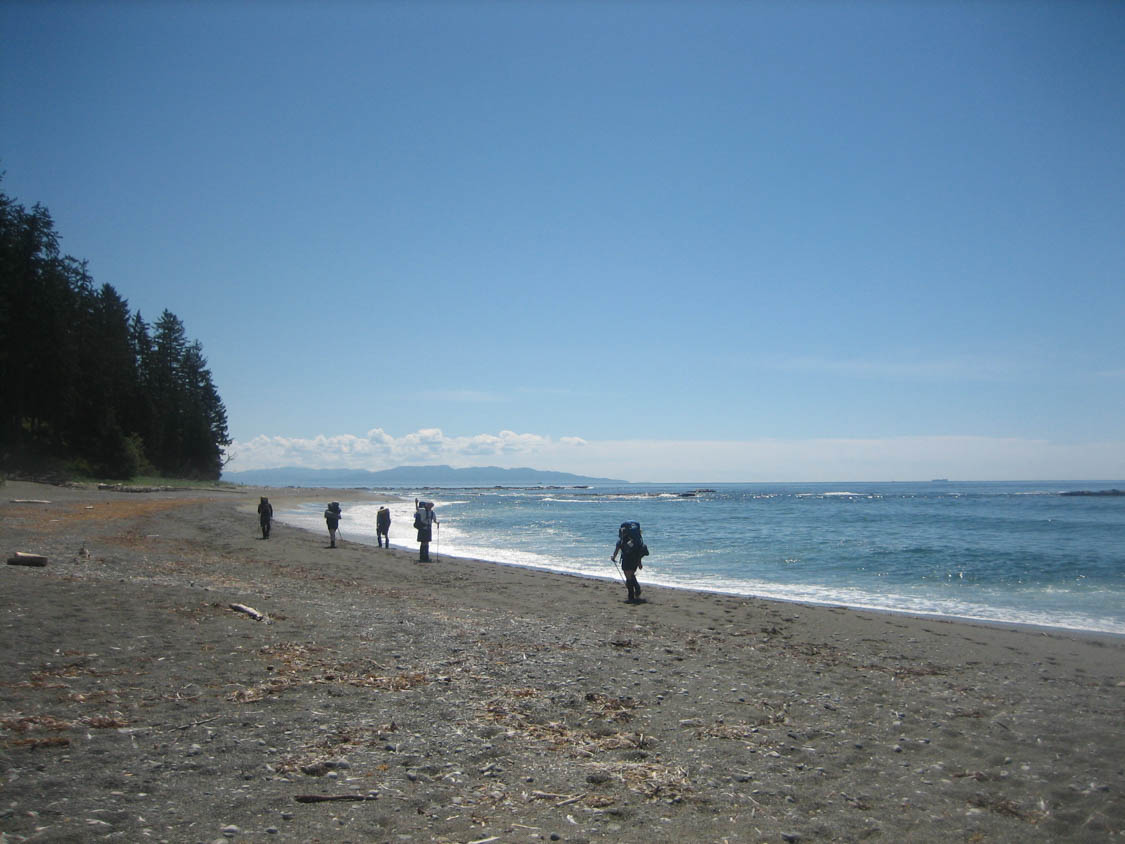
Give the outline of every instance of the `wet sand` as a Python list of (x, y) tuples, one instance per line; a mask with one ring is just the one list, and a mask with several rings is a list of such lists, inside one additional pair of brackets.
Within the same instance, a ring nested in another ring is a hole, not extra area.
[[(255, 507), (262, 493), (273, 500), (355, 500), (359, 493), (282, 490), (119, 492), (10, 482), (0, 489), (1, 550), (46, 555), (47, 567), (4, 566), (0, 575), (0, 833), (5, 841), (859, 841), (1108, 841), (1125, 835), (1125, 639), (927, 619), (646, 587), (643, 605), (626, 604), (624, 585), (446, 557), (421, 565), (411, 553), (344, 542), (333, 551), (323, 535), (275, 524), (270, 540), (259, 539)], [(395, 524), (391, 540), (407, 542), (409, 527)]]

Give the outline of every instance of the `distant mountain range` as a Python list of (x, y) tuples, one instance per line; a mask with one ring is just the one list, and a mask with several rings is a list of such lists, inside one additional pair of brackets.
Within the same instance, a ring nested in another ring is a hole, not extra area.
[(451, 486), (462, 487), (500, 486), (538, 486), (553, 485), (570, 486), (588, 484), (624, 484), (628, 482), (616, 479), (591, 477), (562, 472), (537, 470), (529, 468), (472, 467), (459, 469), (444, 465), (405, 466), (379, 471), (347, 469), (313, 469), (289, 467), (223, 473), (222, 480), (239, 484), (280, 487), (285, 486), (322, 487), (332, 488), (377, 486), (384, 487), (405, 487)]

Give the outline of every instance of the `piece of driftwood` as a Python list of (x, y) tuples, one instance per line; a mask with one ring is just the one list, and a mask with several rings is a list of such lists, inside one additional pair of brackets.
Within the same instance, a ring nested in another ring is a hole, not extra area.
[(40, 555), (22, 552), (15, 552), (15, 554), (7, 560), (9, 565), (18, 565), (39, 567), (43, 567), (47, 565), (47, 557)]
[(10, 503), (23, 504), (49, 504), (52, 502), (48, 500), (38, 499), (11, 499)]
[(237, 603), (233, 603), (229, 605), (232, 610), (243, 613), (258, 621), (264, 620), (266, 618), (264, 614), (249, 606)]
[(184, 730), (217, 720), (220, 716), (211, 717), (195, 721), (185, 724), (167, 728), (167, 729), (157, 731), (159, 732), (169, 732), (173, 730)]
[(583, 793), (560, 801), (560, 802), (555, 803), (555, 807), (558, 808), (575, 803), (585, 798), (587, 794)]
[(362, 802), (376, 800), (378, 795), (296, 795), (294, 798), (296, 802), (305, 803), (338, 802)]

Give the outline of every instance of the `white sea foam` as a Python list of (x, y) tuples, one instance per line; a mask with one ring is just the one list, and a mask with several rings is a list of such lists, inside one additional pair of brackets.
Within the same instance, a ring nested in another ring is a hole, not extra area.
[(954, 600), (937, 600), (893, 593), (877, 594), (858, 589), (818, 587), (801, 584), (783, 584), (705, 577), (672, 578), (650, 575), (642, 579), (649, 583), (674, 588), (826, 606), (845, 606), (851, 608), (932, 617), (951, 617), (997, 624), (1013, 624), (1111, 633), (1125, 636), (1125, 623), (1113, 617), (986, 605)]

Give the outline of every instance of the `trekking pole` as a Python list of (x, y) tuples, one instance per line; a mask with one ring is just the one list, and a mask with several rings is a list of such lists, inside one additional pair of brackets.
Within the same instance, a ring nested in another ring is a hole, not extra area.
[(621, 575), (624, 583), (629, 584), (627, 579), (615, 558), (611, 558), (615, 565), (615, 566)]
[(435, 561), (440, 562), (440, 523), (435, 521), (434, 524), (435, 548)]

